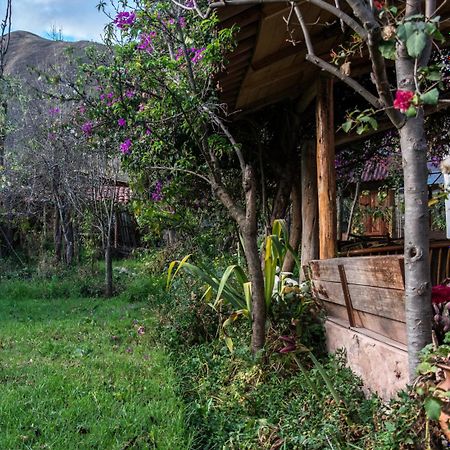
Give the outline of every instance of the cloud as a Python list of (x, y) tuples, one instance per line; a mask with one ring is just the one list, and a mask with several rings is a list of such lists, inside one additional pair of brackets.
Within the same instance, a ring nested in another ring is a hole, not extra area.
[[(97, 0), (13, 0), (12, 25), (14, 30), (23, 30), (32, 32), (45, 37), (53, 30), (61, 31), (64, 36), (69, 36), (76, 40), (89, 40), (100, 41), (104, 27), (109, 20), (104, 13), (96, 11)], [(3, 8), (0, 12), (4, 11), (4, 6), (5, 0), (1, 0), (0, 4)]]

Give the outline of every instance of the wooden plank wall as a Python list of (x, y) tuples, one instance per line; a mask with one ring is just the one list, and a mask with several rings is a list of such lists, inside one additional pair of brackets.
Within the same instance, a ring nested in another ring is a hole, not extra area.
[(338, 258), (312, 261), (310, 265), (311, 269), (311, 277), (314, 295), (323, 302), (329, 317), (334, 317), (348, 321), (350, 326), (365, 328), (402, 343), (406, 344), (406, 335), (404, 301), (403, 257), (398, 255), (385, 256)]

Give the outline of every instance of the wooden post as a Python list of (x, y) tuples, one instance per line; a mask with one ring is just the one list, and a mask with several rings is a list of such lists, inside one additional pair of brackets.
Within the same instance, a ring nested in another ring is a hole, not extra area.
[[(301, 264), (303, 268), (308, 265), (311, 260), (318, 259), (319, 255), (318, 215), (317, 194), (317, 176), (316, 161), (315, 146), (313, 142), (309, 141), (302, 146), (301, 161), (301, 186), (302, 198), (301, 202), (302, 214)], [(301, 280), (305, 279), (304, 273), (301, 273)]]
[(320, 77), (318, 84), (316, 108), (317, 164), (318, 203), (319, 215), (319, 255), (320, 259), (334, 258), (337, 252), (336, 237), (337, 218), (336, 217), (336, 185), (335, 162), (334, 133), (334, 125), (333, 80), (326, 77)]

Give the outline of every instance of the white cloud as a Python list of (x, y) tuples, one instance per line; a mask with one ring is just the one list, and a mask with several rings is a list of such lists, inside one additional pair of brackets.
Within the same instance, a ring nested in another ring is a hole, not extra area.
[[(13, 5), (12, 20), (13, 30), (23, 30), (32, 32), (39, 35), (44, 36), (53, 29), (61, 30), (63, 35), (72, 37), (78, 40), (91, 40), (100, 41), (104, 26), (110, 20), (102, 12), (98, 12), (96, 8), (97, 4), (97, 0), (13, 0)], [(0, 14), (3, 14), (4, 8), (5, 0), (0, 0), (1, 9)]]

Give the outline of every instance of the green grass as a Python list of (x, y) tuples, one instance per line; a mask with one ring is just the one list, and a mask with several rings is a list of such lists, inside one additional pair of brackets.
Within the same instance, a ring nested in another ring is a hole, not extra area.
[(40, 282), (0, 281), (0, 450), (35, 449), (70, 450), (99, 449), (111, 450), (116, 449), (189, 449), (191, 435), (185, 430), (184, 405), (176, 396), (177, 381), (168, 356), (157, 343), (154, 330), (155, 322), (144, 296), (132, 295), (132, 304), (126, 292), (114, 299), (82, 298), (77, 285), (70, 286), (61, 281)]

